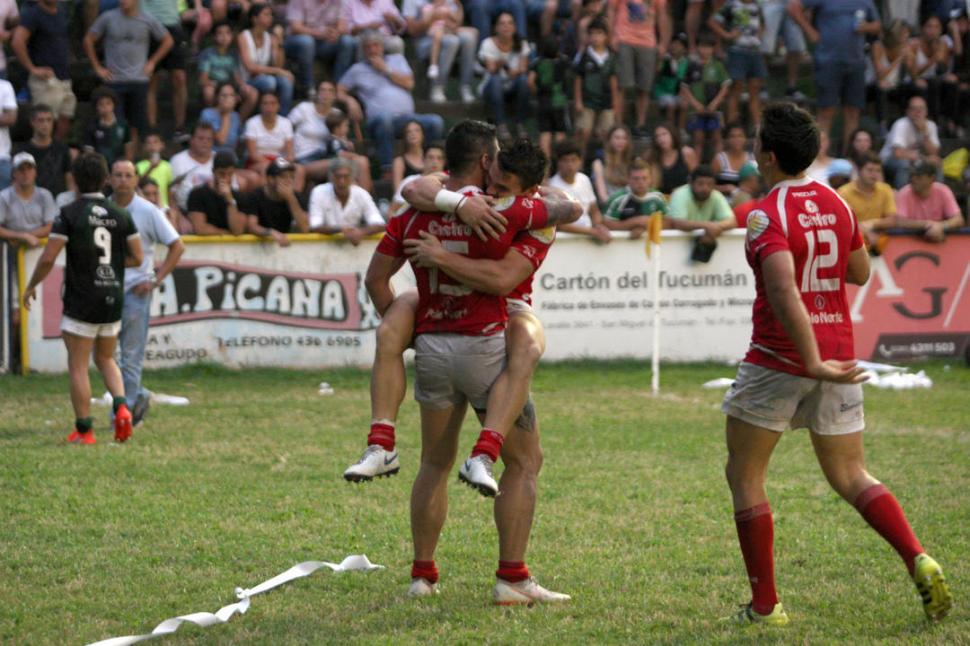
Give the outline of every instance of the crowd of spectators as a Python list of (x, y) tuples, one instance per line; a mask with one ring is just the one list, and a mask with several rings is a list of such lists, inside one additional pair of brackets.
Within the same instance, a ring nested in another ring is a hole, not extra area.
[[(970, 93), (970, 20), (967, 3), (948, 0), (291, 0), (270, 4), (247, 2), (180, 3), (176, 0), (105, 0), (82, 3), (76, 18), (57, 0), (28, 0), (18, 9), (11, 2), (0, 7), (0, 41), (9, 40), (10, 57), (0, 59), (0, 90), (0, 237), (31, 243), (50, 219), (47, 204), (63, 205), (75, 196), (69, 160), (83, 148), (135, 163), (141, 191), (161, 208), (179, 233), (266, 236), (285, 246), (288, 233), (313, 231), (340, 234), (353, 243), (380, 229), (409, 177), (442, 169), (440, 142), (450, 122), (469, 114), (495, 122), (500, 138), (535, 137), (550, 156), (549, 181), (584, 202), (584, 217), (566, 229), (605, 244), (613, 231), (643, 235), (646, 215), (661, 211), (667, 227), (698, 232), (699, 245), (712, 248), (721, 232), (742, 222), (763, 190), (753, 153), (753, 130), (765, 100), (787, 98), (814, 108), (823, 132), (822, 149), (809, 174), (834, 186), (855, 209), (874, 248), (888, 228), (916, 229), (932, 241), (965, 222), (956, 195), (965, 193), (959, 170), (944, 177), (945, 157), (964, 140)], [(86, 70), (97, 86), (82, 93), (90, 115), (78, 124), (77, 70)], [(29, 137), (10, 139), (21, 108), (29, 112)], [(80, 20), (81, 51), (72, 48), (69, 34)], [(777, 83), (769, 83), (768, 67), (784, 70)]]

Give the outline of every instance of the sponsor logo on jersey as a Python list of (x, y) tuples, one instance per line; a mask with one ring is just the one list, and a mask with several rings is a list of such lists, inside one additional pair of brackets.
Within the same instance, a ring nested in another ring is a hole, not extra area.
[(428, 232), (436, 237), (453, 238), (464, 238), (471, 237), (473, 234), (471, 226), (458, 221), (446, 222), (440, 222), (437, 220), (431, 220), (428, 224)]
[(770, 222), (768, 214), (763, 210), (757, 209), (750, 212), (747, 221), (747, 237), (749, 241), (755, 241), (768, 227)]
[(819, 209), (817, 204), (811, 200), (805, 200), (804, 206), (806, 211), (811, 214), (815, 214), (819, 213)]
[(819, 294), (815, 296), (814, 302), (816, 310), (821, 310), (825, 308), (826, 302), (825, 297)]
[(530, 230), (529, 234), (536, 239), (546, 244), (552, 244), (556, 235), (556, 231), (555, 227), (545, 227), (547, 228)]
[(99, 279), (106, 281), (114, 281), (116, 276), (113, 268), (109, 265), (99, 265), (96, 269), (96, 274)]
[(494, 206), (495, 210), (499, 211), (503, 211), (509, 208), (514, 204), (516, 200), (516, 196), (505, 196), (507, 197), (496, 198)]
[(794, 197), (800, 198), (803, 197), (812, 197), (817, 195), (817, 191), (811, 190), (813, 191), (792, 191), (790, 194)]
[(837, 222), (837, 216), (834, 214), (816, 214), (810, 215), (803, 213), (799, 213), (798, 218), (799, 224), (804, 228), (822, 228), (835, 226)]
[(844, 315), (840, 312), (814, 312), (810, 314), (811, 323), (814, 325), (840, 324), (844, 322)]

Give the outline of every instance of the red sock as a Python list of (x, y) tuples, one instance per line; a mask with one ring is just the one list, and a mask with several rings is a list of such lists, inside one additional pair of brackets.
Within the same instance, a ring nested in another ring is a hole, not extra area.
[(500, 434), (488, 428), (483, 428), (475, 445), (472, 450), (471, 457), (475, 457), (483, 454), (488, 456), (493, 462), (497, 462), (505, 438)]
[(432, 584), (437, 583), (439, 578), (439, 572), (434, 560), (424, 561), (414, 560), (413, 562), (411, 574), (412, 578), (423, 578)]
[(529, 571), (524, 561), (501, 561), (500, 559), (498, 568), (496, 572), (496, 577), (512, 583), (516, 583), (528, 579), (530, 575)]
[(876, 530), (900, 555), (912, 576), (914, 566), (914, 558), (924, 551), (906, 518), (902, 509), (897, 500), (884, 485), (878, 484), (870, 487), (859, 494), (854, 503), (855, 507), (872, 528)]
[(735, 520), (741, 549), (752, 590), (752, 609), (762, 615), (770, 614), (778, 602), (774, 578), (773, 551), (773, 521), (769, 502), (735, 513)]
[(393, 424), (377, 422), (371, 424), (370, 432), (368, 436), (368, 445), (380, 445), (387, 451), (393, 451), (395, 446), (395, 428)]

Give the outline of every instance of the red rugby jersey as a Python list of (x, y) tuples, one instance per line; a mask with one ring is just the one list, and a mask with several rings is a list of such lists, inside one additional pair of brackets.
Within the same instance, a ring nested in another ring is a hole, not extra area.
[(828, 186), (807, 178), (780, 182), (747, 216), (746, 258), (755, 275), (756, 299), (753, 308), (753, 335), (745, 361), (779, 371), (805, 376), (802, 360), (767, 300), (761, 264), (774, 252), (787, 251), (793, 255), (797, 287), (809, 314), (822, 360), (848, 360), (854, 357), (853, 334), (845, 288), (845, 283), (849, 254), (863, 245), (863, 241), (855, 215), (839, 194)]
[(525, 230), (518, 233), (513, 240), (511, 248), (519, 253), (529, 260), (533, 268), (533, 273), (508, 294), (506, 298), (511, 299), (521, 300), (532, 305), (532, 287), (534, 275), (544, 260), (555, 238), (556, 232), (555, 226), (546, 228)]
[[(447, 250), (472, 257), (497, 260), (504, 257), (518, 233), (526, 229), (545, 227), (548, 221), (548, 212), (542, 200), (518, 197), (499, 200), (497, 207), (508, 220), (506, 232), (498, 239), (481, 240), (455, 214), (429, 213), (410, 208), (389, 220), (386, 232), (377, 249), (380, 253), (394, 257), (405, 257), (404, 244), (405, 239), (420, 239), (420, 231), (426, 231), (437, 237)], [(415, 333), (453, 333), (477, 336), (488, 336), (504, 330), (507, 317), (505, 297), (478, 292), (449, 277), (445, 272), (416, 266), (412, 263), (417, 282), (419, 297)], [(469, 195), (482, 192), (474, 187), (467, 187), (460, 192)]]

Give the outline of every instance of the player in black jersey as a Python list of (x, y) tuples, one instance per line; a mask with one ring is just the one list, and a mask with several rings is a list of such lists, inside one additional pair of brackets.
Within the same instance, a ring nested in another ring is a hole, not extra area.
[(62, 209), (55, 221), (46, 247), (24, 292), (24, 306), (27, 311), (36, 295), (36, 288), (50, 272), (61, 249), (66, 247), (66, 265), (64, 273), (62, 334), (68, 354), (71, 396), (76, 417), (75, 428), (66, 440), (71, 443), (95, 444), (90, 407), (91, 388), (88, 375), (88, 364), (93, 350), (95, 362), (113, 399), (115, 440), (124, 443), (131, 435), (131, 415), (126, 406), (122, 377), (114, 356), (122, 311), (125, 266), (138, 266), (142, 262), (143, 254), (139, 235), (129, 214), (105, 199), (101, 191), (108, 173), (105, 159), (97, 153), (83, 153), (72, 163), (72, 172), (81, 197)]

